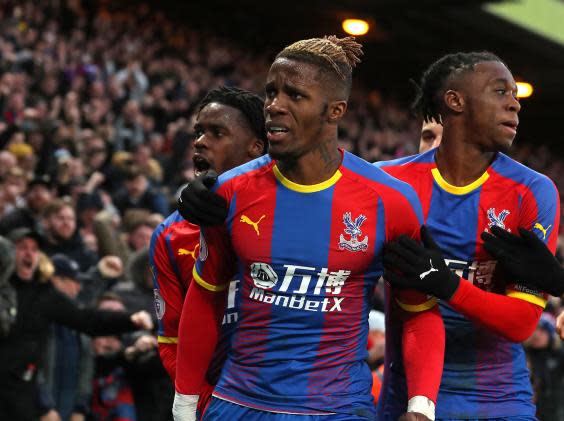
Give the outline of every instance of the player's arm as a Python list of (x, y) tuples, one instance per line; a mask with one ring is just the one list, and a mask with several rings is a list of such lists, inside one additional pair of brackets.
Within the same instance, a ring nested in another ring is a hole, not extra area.
[(384, 259), (386, 279), (392, 284), (401, 288), (413, 288), (448, 301), (451, 306), (472, 320), (488, 328), (511, 341), (521, 342), (531, 335), (536, 326), (544, 305), (539, 299), (531, 298), (527, 300), (521, 298), (529, 298), (529, 293), (518, 298), (484, 291), (450, 271), (444, 262), (443, 256), (441, 251), (432, 238), (426, 227), (422, 227), (421, 235), (423, 239), (423, 246), (409, 238), (403, 236), (395, 243), (388, 245)]
[(180, 321), (177, 360), (176, 383), (176, 391), (173, 409), (174, 420), (187, 421), (195, 420), (196, 407), (198, 402), (200, 388), (204, 383), (205, 376), (213, 356), (220, 334), (221, 321), (225, 310), (229, 281), (235, 274), (235, 260), (226, 227), (202, 229), (203, 234), (200, 246), (200, 255), (193, 270), (193, 277), (184, 304)]
[[(435, 298), (411, 289), (393, 289), (392, 291), (394, 301), (402, 310), (403, 322), (402, 345), (402, 352), (408, 392), (408, 400), (407, 413), (400, 419), (405, 420), (412, 420), (422, 414), (433, 421), (435, 414), (435, 407), (443, 369), (445, 341), (445, 329)], [(400, 234), (406, 234), (415, 240), (419, 240), (419, 228), (423, 220), (421, 205), (411, 187), (404, 197), (398, 198), (390, 208), (395, 216), (389, 215), (386, 231), (388, 240), (393, 240)], [(395, 206), (401, 207), (400, 211)], [(401, 219), (396, 216), (401, 214)], [(384, 278), (388, 280), (385, 273)]]
[(166, 231), (159, 227), (153, 234), (149, 256), (153, 278), (154, 290), (155, 310), (158, 322), (158, 351), (164, 367), (174, 382), (176, 374), (176, 359), (178, 336), (178, 329), (185, 292), (182, 283), (174, 269), (175, 256)]

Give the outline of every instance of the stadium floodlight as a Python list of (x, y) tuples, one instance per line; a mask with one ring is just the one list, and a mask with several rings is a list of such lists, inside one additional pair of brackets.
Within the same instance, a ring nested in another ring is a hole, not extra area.
[(533, 92), (533, 87), (530, 83), (524, 82), (516, 82), (517, 88), (517, 97), (520, 98), (527, 98), (531, 96)]
[(365, 35), (369, 30), (369, 25), (367, 21), (360, 19), (345, 19), (342, 23), (342, 27), (344, 31), (348, 34), (356, 36)]

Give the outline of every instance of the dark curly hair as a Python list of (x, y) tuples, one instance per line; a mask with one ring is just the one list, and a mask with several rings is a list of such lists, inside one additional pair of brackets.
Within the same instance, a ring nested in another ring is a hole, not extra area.
[(445, 89), (445, 84), (447, 80), (451, 75), (463, 73), (474, 70), (476, 64), (489, 61), (496, 61), (505, 64), (499, 57), (492, 53), (487, 51), (462, 53), (461, 52), (445, 55), (433, 63), (424, 71), (419, 84), (412, 81), (417, 90), (417, 94), (411, 108), (427, 122), (434, 120), (441, 124), (440, 107), (442, 94)]
[(263, 153), (266, 153), (268, 145), (265, 126), (265, 119), (263, 110), (264, 102), (261, 97), (251, 92), (234, 87), (229, 87), (223, 86), (211, 90), (207, 93), (198, 106), (198, 113), (205, 107), (211, 103), (217, 103), (233, 107), (239, 110), (247, 120), (251, 129), (257, 138), (263, 140), (264, 146)]

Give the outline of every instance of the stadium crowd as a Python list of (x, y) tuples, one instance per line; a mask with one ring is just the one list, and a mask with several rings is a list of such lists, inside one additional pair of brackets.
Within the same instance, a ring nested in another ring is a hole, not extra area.
[[(267, 55), (257, 56), (228, 40), (196, 32), (141, 4), (132, 9), (106, 2), (40, 0), (20, 2), (0, 1), (0, 235), (12, 240), (16, 246), (3, 245), (0, 254), (2, 260), (1, 289), (16, 275), (24, 280), (26, 270), (36, 271), (37, 283), (49, 282), (78, 307), (136, 314), (144, 310), (154, 317), (152, 280), (148, 260), (148, 247), (152, 232), (174, 208), (178, 192), (192, 177), (193, 113), (206, 91), (225, 84), (261, 93), (268, 67)], [(169, 420), (174, 389), (156, 353), (156, 335), (148, 321), (124, 321), (123, 335), (88, 337), (84, 333), (95, 335), (120, 333), (97, 331), (53, 317), (47, 332), (31, 329), (41, 347), (38, 363), (22, 360), (23, 366), (0, 367), (0, 388), (7, 388), (13, 376), (33, 387), (34, 404), (41, 420)], [(370, 161), (386, 160), (416, 153), (422, 124), (411, 117), (408, 106), (372, 90), (367, 94), (358, 82), (339, 133), (340, 146)], [(563, 308), (561, 299), (552, 297), (534, 334), (525, 342), (540, 420), (564, 420), (564, 347), (555, 330), (555, 318)], [(544, 146), (516, 145), (512, 157), (550, 177), (562, 193), (564, 189), (564, 164)], [(376, 371), (383, 355), (382, 335), (373, 335), (370, 363)], [(18, 331), (0, 337), (0, 355), (9, 355), (3, 350), (17, 345), (12, 340)], [(18, 303), (18, 312), (36, 311), (35, 302)], [(375, 332), (384, 329), (378, 315), (371, 318)], [(374, 309), (382, 311), (381, 298), (377, 293)]]

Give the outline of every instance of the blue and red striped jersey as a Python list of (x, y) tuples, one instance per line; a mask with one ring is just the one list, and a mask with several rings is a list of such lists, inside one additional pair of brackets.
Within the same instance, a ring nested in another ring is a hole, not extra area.
[[(199, 226), (189, 223), (176, 210), (161, 223), (153, 233), (150, 245), (149, 257), (153, 278), (155, 302), (155, 310), (158, 321), (158, 344), (176, 344), (178, 340), (178, 331), (183, 304), (192, 276), (192, 271), (199, 253), (200, 231)], [(224, 361), (229, 344), (231, 335), (238, 318), (237, 307), (238, 309), (237, 295), (239, 280), (230, 281), (226, 311), (224, 315), (222, 333), (207, 379), (211, 384), (215, 384)], [(170, 374), (175, 373), (175, 367), (166, 367)]]
[(155, 300), (155, 309), (158, 321), (158, 339), (160, 343), (177, 343), (178, 329), (183, 302), (191, 279), (191, 272), (198, 255), (200, 231), (199, 227), (188, 222), (176, 211), (164, 220), (153, 233), (150, 245), (149, 259), (153, 276)]
[[(508, 279), (484, 249), (480, 234), (495, 225), (516, 233), (519, 226), (533, 231), (555, 252), (560, 214), (558, 192), (551, 180), (499, 152), (484, 174), (468, 186), (460, 187), (451, 185), (444, 180), (435, 164), (435, 148), (420, 155), (374, 164), (411, 185), (420, 198), (426, 223), (435, 240), (444, 252), (446, 263), (452, 270), (485, 291), (511, 296), (544, 307), (547, 296), (542, 292), (520, 283), (518, 279)], [(472, 322), (444, 302), (439, 303), (446, 330), (446, 344), (444, 370), (436, 410), (437, 418), (463, 419), (474, 418), (493, 418), (511, 416), (535, 416), (529, 375), (522, 346), (511, 342), (483, 327)], [(393, 389), (402, 382), (392, 369), (388, 387)]]
[[(199, 257), (194, 269), (194, 280), (210, 291), (224, 290), (228, 279), (235, 275), (241, 282), (240, 320), (232, 339), (232, 347), (213, 396), (242, 405), (271, 412), (306, 414), (353, 414), (373, 419), (375, 412), (371, 390), (371, 373), (365, 361), (370, 301), (374, 286), (382, 274), (381, 252), (384, 243), (403, 234), (418, 238), (422, 215), (420, 205), (412, 188), (352, 154), (344, 152), (342, 165), (331, 179), (316, 185), (299, 185), (285, 178), (272, 159), (266, 155), (220, 176), (216, 191), (229, 202), (229, 212), (225, 227), (205, 229)], [(414, 293), (396, 297), (403, 305), (424, 308), (434, 307), (434, 301), (423, 294)]]

